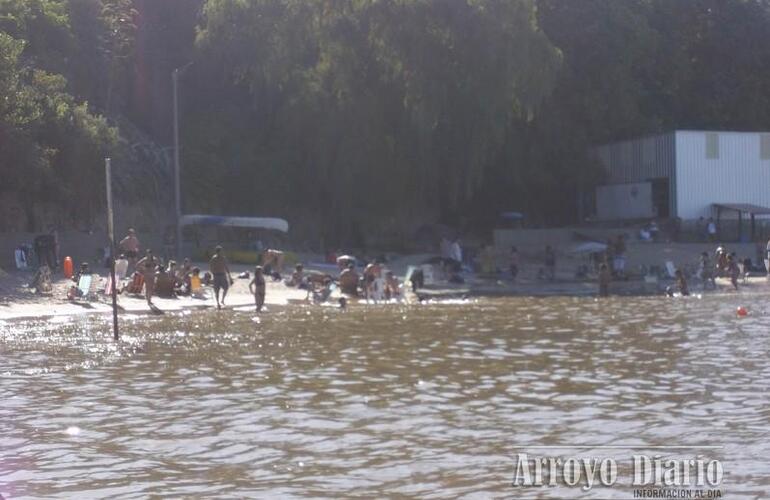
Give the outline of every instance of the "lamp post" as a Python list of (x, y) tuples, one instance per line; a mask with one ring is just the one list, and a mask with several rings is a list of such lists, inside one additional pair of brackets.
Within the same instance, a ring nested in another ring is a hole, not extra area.
[(174, 175), (175, 197), (176, 246), (175, 244), (175, 252), (178, 259), (181, 254), (182, 237), (181, 220), (182, 215), (181, 210), (180, 162), (179, 131), (179, 115), (178, 92), (178, 82), (180, 74), (184, 72), (193, 62), (189, 62), (184, 67), (173, 69), (172, 74), (173, 102), (173, 125), (174, 157)]
[(110, 242), (110, 278), (112, 298), (113, 320), (113, 335), (115, 341), (119, 340), (118, 313), (117, 298), (117, 287), (115, 267), (115, 261), (116, 249), (114, 231), (114, 220), (111, 175), (111, 158), (105, 158), (105, 171), (106, 185), (108, 233)]

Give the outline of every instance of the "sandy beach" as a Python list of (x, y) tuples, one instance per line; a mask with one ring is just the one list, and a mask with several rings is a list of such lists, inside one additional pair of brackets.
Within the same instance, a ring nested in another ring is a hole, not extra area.
[[(503, 274), (494, 277), (466, 274), (466, 283), (453, 285), (442, 280), (423, 289), (416, 296), (405, 286), (404, 298), (406, 302), (474, 297), (524, 296), (533, 297), (564, 296), (596, 296), (598, 291), (596, 280), (590, 279), (572, 279), (563, 274), (555, 281), (545, 281), (535, 278), (536, 266), (524, 266), (523, 276), (513, 283)], [(111, 297), (99, 292), (96, 301), (67, 300), (67, 291), (74, 283), (58, 274), (54, 278), (52, 294), (38, 294), (27, 285), (32, 276), (32, 272), (14, 271), (0, 276), (0, 320), (40, 317), (112, 313)], [(284, 306), (292, 304), (311, 304), (306, 291), (287, 286), (282, 282), (268, 279), (265, 306)], [(238, 274), (253, 269), (247, 265), (231, 265), (233, 281), (226, 298), (226, 307), (242, 309), (252, 307), (254, 302), (248, 288), (250, 279), (237, 278)], [(172, 312), (187, 309), (216, 308), (212, 287), (207, 287), (207, 299), (199, 299), (183, 296), (172, 298), (154, 297), (153, 302), (161, 312)], [(670, 281), (664, 280), (652, 283), (639, 279), (612, 281), (610, 290), (613, 295), (662, 295)], [(767, 292), (767, 279), (763, 277), (751, 277), (741, 281), (739, 292), (734, 291), (727, 278), (718, 278), (716, 293)], [(118, 301), (121, 313), (142, 314), (159, 314), (149, 309), (143, 296), (132, 294), (119, 294)], [(395, 262), (391, 267), (397, 275), (402, 276), (406, 267), (402, 263)], [(690, 290), (694, 294), (715, 292), (703, 291), (700, 282), (693, 282)], [(106, 270), (99, 273), (101, 281), (99, 289), (103, 291), (107, 276)], [(330, 302), (335, 301), (338, 295), (335, 291)], [(205, 264), (197, 263), (200, 267), (205, 268)], [(312, 271), (314, 266), (305, 266)]]
[[(107, 313), (112, 312), (111, 297), (100, 292), (96, 301), (73, 301), (66, 299), (67, 291), (73, 282), (58, 275), (53, 284), (53, 293), (44, 295), (37, 294), (26, 285), (32, 274), (28, 272), (16, 272), (8, 274), (0, 280), (1, 285), (0, 292), (0, 319)], [(209, 286), (208, 299), (197, 299), (186, 296), (174, 298), (164, 298), (154, 297), (153, 302), (160, 311), (167, 312), (198, 308), (214, 308), (216, 304), (212, 291)], [(240, 279), (236, 276), (249, 266), (233, 266), (233, 284), (227, 295), (226, 306), (231, 308), (253, 306), (254, 300), (248, 289), (249, 279)], [(285, 305), (292, 301), (303, 301), (307, 294), (304, 290), (288, 287), (281, 282), (267, 281), (266, 305)], [(120, 294), (117, 299), (121, 312), (137, 314), (145, 313), (152, 314), (143, 296), (131, 294)], [(106, 283), (106, 273), (100, 273), (102, 283)]]

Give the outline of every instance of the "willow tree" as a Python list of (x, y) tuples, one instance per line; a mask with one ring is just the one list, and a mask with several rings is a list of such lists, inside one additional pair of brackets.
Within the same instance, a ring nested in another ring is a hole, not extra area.
[(312, 216), (320, 214), (344, 236), (355, 231), (356, 222), (391, 218), (393, 223), (452, 214), (478, 187), (490, 165), (498, 161), (500, 150), (515, 121), (531, 119), (552, 87), (560, 56), (537, 26), (532, 0), (472, 0), (447, 2), (442, 0), (330, 1), (265, 0), (243, 1), (208, 0), (204, 10), (204, 22), (198, 38), (201, 71), (210, 81), (201, 84), (201, 95), (211, 95), (214, 90), (248, 98), (228, 107), (221, 100), (215, 110), (198, 99), (190, 104), (217, 121), (212, 137), (188, 137), (192, 144), (207, 144), (207, 151), (188, 152), (191, 163), (219, 162), (232, 181), (249, 179), (230, 189), (225, 204), (298, 214), (300, 207)]

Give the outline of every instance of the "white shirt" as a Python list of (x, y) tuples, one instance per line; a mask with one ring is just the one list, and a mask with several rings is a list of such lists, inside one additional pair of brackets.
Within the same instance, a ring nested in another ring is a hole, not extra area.
[(459, 262), (462, 262), (462, 252), (459, 243), (456, 241), (451, 244), (449, 251), (450, 249), (450, 258)]
[(122, 280), (126, 276), (128, 265), (128, 261), (125, 259), (117, 259), (115, 262), (115, 272), (117, 281)]

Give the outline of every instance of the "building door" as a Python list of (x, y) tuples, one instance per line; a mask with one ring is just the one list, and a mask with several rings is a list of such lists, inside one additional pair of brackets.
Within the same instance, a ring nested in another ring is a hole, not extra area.
[(668, 218), (670, 215), (670, 194), (669, 187), (670, 183), (669, 178), (656, 178), (650, 180), (652, 191), (652, 204), (659, 218)]

